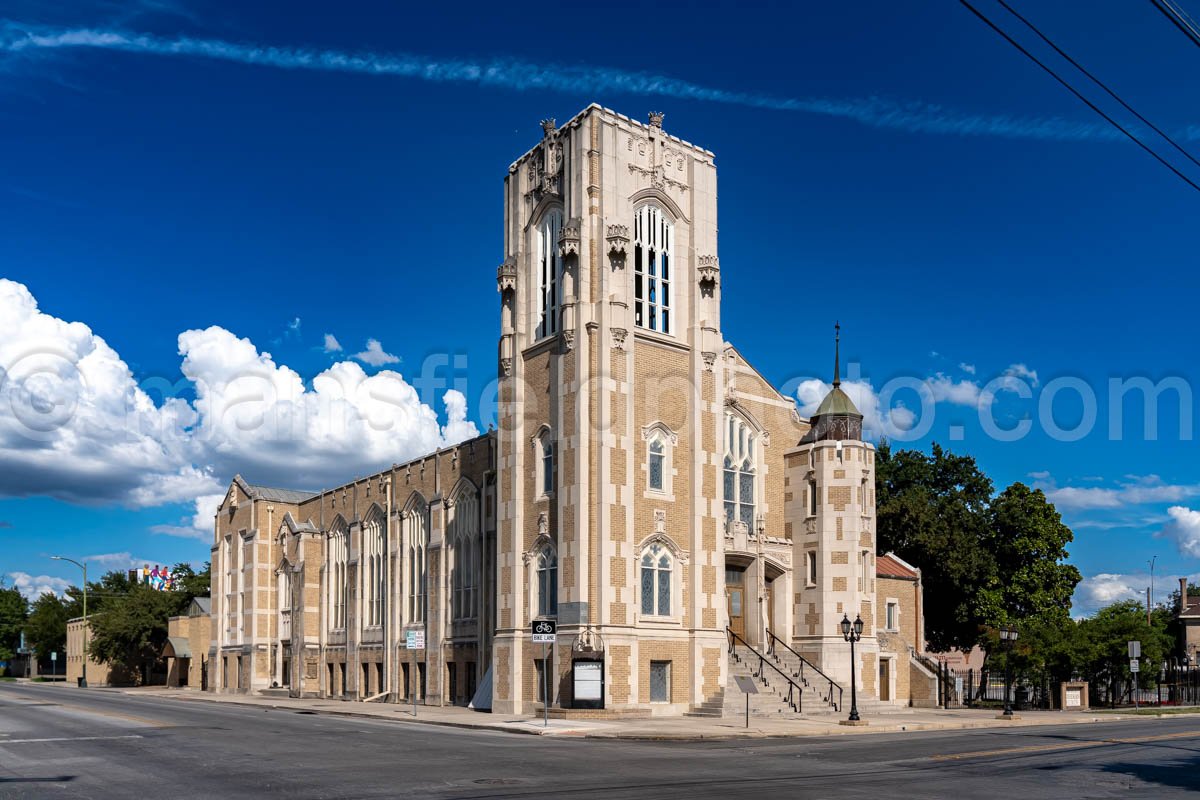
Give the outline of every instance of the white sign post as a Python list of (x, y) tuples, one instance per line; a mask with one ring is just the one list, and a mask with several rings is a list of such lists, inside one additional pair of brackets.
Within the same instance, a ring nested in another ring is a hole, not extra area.
[(552, 644), (556, 642), (557, 634), (557, 620), (543, 619), (531, 621), (531, 643), (541, 643), (543, 648), (543, 687), (544, 727), (548, 727), (548, 709), (553, 697), (552, 686), (553, 665), (547, 662), (547, 644)]
[(1140, 641), (1129, 641), (1127, 645), (1130, 659), (1130, 670), (1134, 679), (1134, 684), (1133, 693), (1134, 697), (1135, 711), (1139, 710), (1138, 693), (1138, 675), (1140, 671), (1140, 666), (1139, 661), (1141, 654), (1141, 646)]
[(406, 631), (406, 649), (412, 651), (412, 669), (410, 690), (412, 694), (414, 719), (417, 715), (417, 688), (419, 684), (419, 677), (416, 650), (425, 649), (425, 633), (423, 629)]

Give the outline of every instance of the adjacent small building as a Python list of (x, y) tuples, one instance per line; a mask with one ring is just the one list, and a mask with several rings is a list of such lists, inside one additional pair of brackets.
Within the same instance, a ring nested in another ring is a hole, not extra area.
[[(90, 641), (90, 632), (89, 617), (78, 617), (68, 621), (67, 626), (66, 651), (66, 678), (69, 683), (77, 684), (83, 675), (85, 640)], [(115, 668), (106, 662), (98, 661), (89, 652), (87, 662), (87, 678), (89, 686), (130, 685), (136, 682), (136, 676), (121, 668)]]
[(168, 638), (163, 651), (167, 666), (166, 684), (170, 687), (207, 689), (208, 654), (211, 638), (211, 599), (207, 597), (195, 597), (185, 614), (168, 619)]
[(1200, 648), (1200, 597), (1190, 596), (1187, 578), (1180, 578), (1180, 606), (1177, 618), (1179, 623), (1180, 649), (1187, 658), (1189, 663), (1193, 665), (1197, 664), (1198, 652)]

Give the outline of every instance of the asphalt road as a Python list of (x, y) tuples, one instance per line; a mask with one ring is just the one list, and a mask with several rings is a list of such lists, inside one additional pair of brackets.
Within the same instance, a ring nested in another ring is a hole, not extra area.
[(0, 683), (0, 798), (119, 798), (127, 800), (285, 796), (289, 798), (637, 798), (899, 798), (1156, 798), (1183, 797), (1200, 788), (1200, 717), (1047, 727), (693, 743), (567, 739), (435, 727), (127, 695), (119, 692)]

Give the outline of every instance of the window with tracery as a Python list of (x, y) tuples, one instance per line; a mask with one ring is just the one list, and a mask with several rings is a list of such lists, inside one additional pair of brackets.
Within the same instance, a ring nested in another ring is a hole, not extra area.
[(452, 561), (452, 609), (454, 619), (462, 620), (475, 618), (476, 574), (478, 570), (480, 548), (479, 541), (479, 506), (474, 490), (464, 489), (456, 495), (453, 507), (453, 531), (451, 557)]
[(364, 611), (368, 627), (382, 625), (384, 589), (384, 557), (383, 528), (384, 522), (381, 514), (373, 513), (363, 527), (363, 554), (365, 602)]
[(343, 524), (336, 527), (330, 534), (329, 544), (328, 576), (330, 619), (330, 627), (335, 630), (344, 628), (346, 624), (346, 602), (348, 546), (348, 530)]
[(673, 560), (669, 551), (659, 543), (651, 544), (644, 552), (641, 561), (641, 611), (643, 615), (671, 616), (671, 591)]
[(547, 545), (538, 554), (536, 569), (536, 576), (538, 595), (537, 599), (538, 617), (551, 617), (557, 615), (557, 599), (558, 569), (557, 554), (551, 546)]
[(409, 513), (406, 519), (407, 524), (408, 576), (408, 622), (420, 622), (425, 620), (427, 571), (426, 550), (428, 542), (428, 507), (423, 503), (418, 503)]
[(742, 521), (750, 531), (754, 531), (756, 502), (757, 456), (758, 435), (746, 422), (736, 415), (727, 415), (726, 450), (724, 461), (724, 501), (727, 521)]
[(672, 224), (658, 207), (646, 205), (639, 208), (635, 216), (634, 233), (634, 320), (637, 327), (668, 334), (672, 332), (672, 264), (674, 231)]
[(540, 339), (558, 333), (561, 326), (562, 259), (559, 253), (558, 241), (562, 226), (562, 213), (558, 210), (550, 210), (543, 218), (537, 230), (536, 239), (538, 305), (539, 313), (536, 337)]

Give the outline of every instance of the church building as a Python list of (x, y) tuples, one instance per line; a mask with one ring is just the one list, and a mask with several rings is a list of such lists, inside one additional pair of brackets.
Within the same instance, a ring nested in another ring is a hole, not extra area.
[[(212, 637), (208, 686), (215, 691), (279, 691), (311, 696), (448, 704), (472, 701), (506, 714), (534, 714), (548, 697), (554, 714), (621, 716), (721, 713), (732, 677), (761, 655), (781, 677), (771, 682), (781, 709), (811, 713), (840, 711), (848, 702), (852, 668), (842, 620), (864, 622), (854, 672), (861, 705), (925, 702), (934, 678), (921, 660), (920, 571), (889, 556), (885, 578), (876, 572), (874, 449), (862, 436), (862, 416), (840, 386), (835, 352), (832, 390), (809, 420), (753, 367), (723, 330), (714, 153), (665, 132), (661, 113), (642, 123), (593, 104), (562, 125), (543, 120), (541, 141), (509, 167), (504, 194), (504, 251), (499, 270), (499, 430), (330, 490), (315, 492), (260, 487), (236, 477), (217, 515), (212, 556)], [(555, 620), (558, 638), (548, 649), (531, 639), (536, 620)]]

